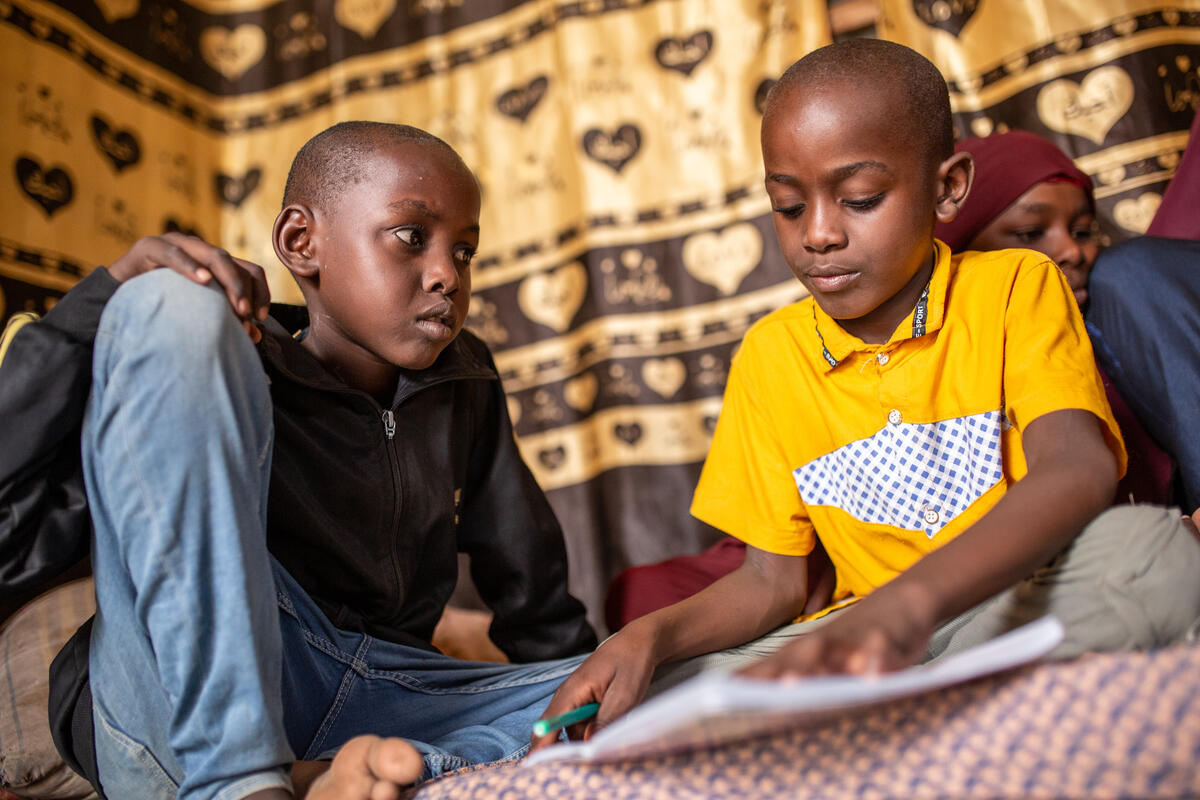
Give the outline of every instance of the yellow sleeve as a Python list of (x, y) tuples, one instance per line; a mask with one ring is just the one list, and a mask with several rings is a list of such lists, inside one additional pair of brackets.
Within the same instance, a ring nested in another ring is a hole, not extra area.
[(1005, 350), (1004, 383), (1005, 411), (1009, 420), (1020, 433), (1036, 418), (1056, 410), (1075, 409), (1090, 411), (1104, 423), (1106, 443), (1118, 460), (1121, 475), (1126, 469), (1126, 454), (1118, 426), (1112, 414), (1095, 362), (1094, 354), (1080, 312), (1065, 278), (1054, 263), (1043, 259), (1038, 262), (1023, 264), (1016, 270), (1005, 315)]
[(795, 483), (783, 444), (779, 438), (779, 427), (771, 422), (770, 410), (761, 404), (777, 393), (756, 391), (759, 376), (769, 379), (771, 373), (760, 370), (765, 361), (755, 357), (753, 343), (748, 335), (733, 363), (712, 445), (705, 462), (690, 509), (693, 516), (759, 549), (782, 555), (803, 556), (811, 552), (815, 542), (813, 528)]

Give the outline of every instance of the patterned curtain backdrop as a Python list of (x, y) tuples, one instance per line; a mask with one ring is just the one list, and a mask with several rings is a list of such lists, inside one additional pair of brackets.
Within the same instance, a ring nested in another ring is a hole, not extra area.
[(1015, 127), (1036, 132), (1056, 142), (1094, 182), (1102, 232), (1114, 242), (1145, 232), (1179, 160), (1200, 101), (1200, 2), (1189, 0), (1166, 3), (1151, 0), (880, 0), (879, 35), (915, 48), (936, 63), (948, 79), (958, 132), (962, 136), (981, 136)]
[(597, 622), (606, 581), (624, 566), (700, 549), (717, 536), (687, 516), (688, 503), (716, 419), (731, 353), (750, 322), (802, 294), (774, 246), (757, 145), (760, 108), (771, 79), (796, 58), (831, 39), (823, 0), (287, 0), (0, 0), (0, 157), (9, 173), (0, 225), (0, 305), (5, 316), (21, 309), (42, 311), (94, 265), (110, 261), (141, 236), (171, 230), (194, 232), (268, 268), (274, 298), (298, 302), (300, 294), (274, 258), (269, 235), (291, 156), (308, 137), (340, 119), (374, 119), (411, 123), (446, 138), (478, 174), (484, 189), (483, 232), (469, 325), (493, 346), (522, 448), (568, 531), (573, 588), (588, 604)]

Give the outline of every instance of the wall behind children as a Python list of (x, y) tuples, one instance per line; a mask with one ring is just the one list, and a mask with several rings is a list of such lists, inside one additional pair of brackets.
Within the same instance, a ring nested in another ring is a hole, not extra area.
[[(275, 260), (268, 237), (291, 156), (309, 136), (339, 120), (368, 118), (414, 124), (446, 138), (478, 174), (484, 191), (483, 231), (469, 324), (495, 351), (524, 454), (568, 531), (572, 585), (597, 619), (607, 579), (625, 566), (701, 549), (717, 535), (686, 515), (690, 496), (716, 420), (731, 355), (749, 323), (802, 295), (774, 246), (757, 140), (761, 104), (772, 79), (799, 55), (831, 40), (825, 0), (0, 0), (0, 162), (8, 166), (0, 226), (0, 317), (25, 309), (42, 312), (94, 265), (112, 260), (140, 236), (174, 230), (196, 233), (267, 267), (274, 299), (297, 302), (300, 295)], [(1019, 125), (1053, 135), (1097, 179), (1106, 229), (1116, 238), (1140, 231), (1173, 168), (1200, 95), (1200, 0), (1169, 5), (1131, 1), (881, 0), (879, 32), (925, 51), (950, 75), (960, 128), (977, 134)]]
[(1012, 128), (1031, 130), (1056, 142), (1092, 178), (1104, 237), (1115, 242), (1146, 231), (1187, 141), (1188, 130), (1200, 103), (1200, 3), (1143, 0), (880, 0), (879, 34), (908, 45), (930, 58), (947, 78), (959, 136), (983, 136)]

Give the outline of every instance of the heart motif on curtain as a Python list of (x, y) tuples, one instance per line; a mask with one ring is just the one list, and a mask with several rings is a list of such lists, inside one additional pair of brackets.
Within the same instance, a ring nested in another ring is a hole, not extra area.
[(550, 272), (536, 273), (525, 278), (518, 287), (518, 303), (523, 312), (529, 319), (547, 326), (559, 333), (566, 331), (584, 299), (587, 288), (587, 272), (579, 262), (573, 262)]
[(1059, 37), (1055, 42), (1055, 46), (1061, 53), (1068, 54), (1078, 51), (1082, 45), (1082, 37), (1076, 34)]
[(1149, 227), (1162, 201), (1161, 194), (1150, 192), (1139, 195), (1136, 199), (1132, 198), (1122, 199), (1113, 206), (1113, 218), (1121, 227), (1138, 234), (1144, 234)]
[(630, 446), (634, 446), (642, 437), (643, 433), (643, 429), (639, 423), (634, 422), (626, 424), (618, 424), (613, 428), (613, 432), (616, 437)]
[(140, 146), (135, 136), (128, 130), (113, 128), (105, 119), (98, 115), (92, 115), (90, 119), (94, 139), (99, 151), (109, 159), (118, 173), (122, 170), (138, 162), (140, 158)]
[(598, 381), (595, 375), (589, 372), (567, 381), (564, 385), (564, 399), (568, 406), (584, 414), (590, 410), (598, 392)]
[(1014, 75), (1022, 72), (1028, 68), (1029, 60), (1027, 55), (1022, 53), (1008, 58), (1004, 61), (1004, 68), (1010, 74)]
[(1101, 184), (1106, 185), (1113, 185), (1118, 183), (1125, 179), (1126, 175), (1126, 168), (1123, 166), (1117, 166), (1115, 167), (1101, 171), (1097, 176)]
[(334, 8), (335, 20), (344, 27), (357, 33), (365, 40), (373, 38), (385, 21), (393, 15), (396, 7), (396, 0), (336, 0)]
[(262, 172), (260, 168), (255, 167), (248, 170), (245, 175), (238, 177), (218, 173), (215, 177), (216, 190), (221, 201), (236, 208), (240, 206), (248, 196), (256, 190), (261, 179)]
[(249, 69), (261, 60), (266, 48), (266, 36), (263, 30), (257, 26), (248, 23), (231, 30), (221, 26), (208, 27), (200, 34), (199, 47), (202, 57), (210, 66), (229, 80), (237, 80)]
[(676, 394), (683, 385), (686, 379), (686, 368), (683, 362), (677, 358), (666, 358), (662, 359), (650, 359), (643, 363), (641, 372), (643, 380), (647, 386), (665, 399), (669, 399)]
[(976, 11), (981, 0), (913, 0), (912, 7), (919, 19), (928, 26), (943, 30), (957, 38)]
[(137, 12), (139, 7), (139, 0), (95, 0), (97, 6), (108, 23), (134, 16)]
[(1136, 17), (1128, 16), (1119, 18), (1115, 20), (1112, 26), (1113, 30), (1118, 34), (1123, 36), (1127, 36), (1135, 32), (1139, 26), (1139, 22)]
[(24, 193), (40, 205), (49, 217), (72, 201), (73, 195), (73, 184), (65, 168), (59, 167), (44, 170), (39, 162), (32, 158), (22, 157), (15, 162), (15, 170), (18, 181)]
[(566, 457), (566, 452), (564, 447), (560, 445), (553, 448), (544, 449), (538, 452), (538, 459), (540, 463), (548, 469), (554, 470), (561, 467)]
[(531, 80), (527, 85), (507, 90), (496, 98), (495, 105), (499, 112), (524, 123), (529, 115), (540, 102), (546, 94), (549, 84), (548, 78), (544, 76), (539, 76)]
[(659, 41), (655, 49), (655, 59), (664, 68), (678, 71), (687, 76), (710, 54), (713, 44), (713, 34), (707, 30), (701, 30), (686, 38), (669, 37)]
[(973, 135), (977, 137), (986, 137), (992, 133), (994, 129), (994, 122), (989, 118), (984, 116), (972, 119), (969, 126)]
[(1047, 127), (1059, 132), (1081, 136), (1101, 145), (1112, 127), (1131, 108), (1134, 97), (1134, 84), (1128, 73), (1119, 67), (1108, 65), (1088, 73), (1079, 84), (1064, 78), (1045, 85), (1038, 94), (1036, 106), (1039, 118)]
[(198, 228), (180, 223), (175, 217), (169, 217), (164, 220), (163, 229), (163, 233), (177, 232), (190, 236), (195, 236), (199, 238), (204, 238)]
[(624, 166), (639, 152), (641, 145), (641, 135), (639, 130), (634, 124), (623, 124), (612, 134), (600, 129), (590, 129), (583, 135), (582, 144), (585, 153), (593, 159), (620, 173)]
[(760, 263), (763, 247), (762, 236), (755, 226), (747, 222), (732, 225), (720, 233), (709, 231), (692, 235), (683, 243), (681, 255), (685, 268), (696, 279), (714, 286), (726, 295), (733, 293), (745, 277)]

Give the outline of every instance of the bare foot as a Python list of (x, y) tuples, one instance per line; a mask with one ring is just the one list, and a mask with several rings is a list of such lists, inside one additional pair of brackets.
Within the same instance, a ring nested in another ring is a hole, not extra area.
[(1184, 525), (1195, 535), (1200, 539), (1200, 508), (1196, 509), (1191, 515), (1184, 514), (1182, 518)]
[(325, 772), (314, 780), (306, 794), (296, 793), (308, 800), (397, 800), (402, 789), (414, 783), (422, 774), (423, 762), (419, 752), (408, 742), (402, 739), (364, 735), (352, 739), (341, 748)]
[(432, 644), (446, 655), (463, 660), (508, 663), (508, 658), (490, 639), (488, 633), (493, 616), (491, 612), (457, 608), (447, 605), (432, 635)]

